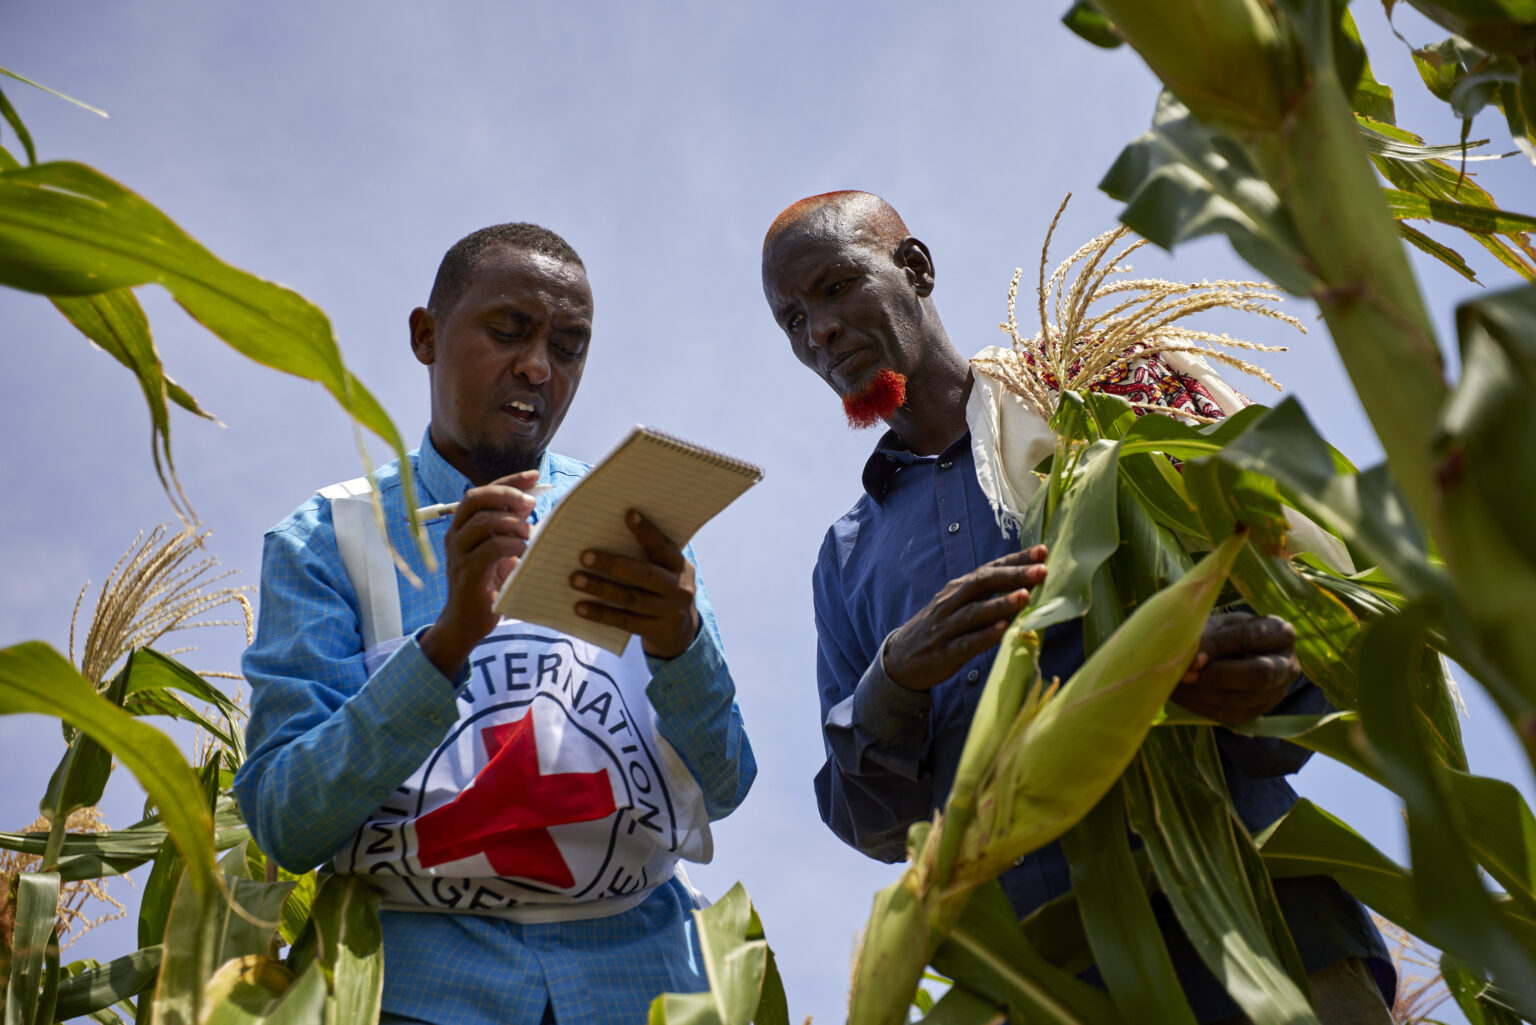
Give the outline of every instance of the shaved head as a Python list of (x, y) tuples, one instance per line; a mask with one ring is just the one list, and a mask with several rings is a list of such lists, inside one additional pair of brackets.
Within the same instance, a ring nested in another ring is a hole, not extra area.
[(911, 234), (899, 214), (881, 197), (865, 192), (846, 190), (825, 193), (801, 199), (783, 210), (768, 228), (763, 244), (764, 252), (786, 231), (795, 226), (818, 227), (858, 240), (890, 254)]

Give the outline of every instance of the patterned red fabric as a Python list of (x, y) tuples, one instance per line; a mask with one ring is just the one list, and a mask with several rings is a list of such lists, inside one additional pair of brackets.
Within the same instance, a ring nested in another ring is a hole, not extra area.
[[(1107, 376), (1089, 386), (1091, 391), (1121, 396), (1129, 402), (1159, 405), (1213, 419), (1223, 418), (1225, 414), (1202, 383), (1190, 376), (1178, 373), (1169, 367), (1159, 354), (1138, 357), (1116, 365)], [(1059, 384), (1053, 372), (1045, 371), (1043, 376), (1048, 386), (1059, 390)], [(1037, 365), (1034, 354), (1026, 350), (1023, 354), (1025, 361), (1032, 366)], [(1138, 343), (1126, 351), (1133, 353), (1147, 349), (1146, 344)], [(1071, 373), (1081, 370), (1082, 360), (1073, 362)], [(1138, 406), (1134, 408), (1138, 417), (1150, 411)]]

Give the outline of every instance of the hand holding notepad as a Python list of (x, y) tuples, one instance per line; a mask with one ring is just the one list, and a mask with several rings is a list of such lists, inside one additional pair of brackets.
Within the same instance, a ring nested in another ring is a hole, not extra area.
[(619, 628), (593, 622), (577, 615), (573, 607), (583, 596), (570, 585), (570, 576), (580, 568), (580, 554), (592, 548), (643, 559), (647, 557), (624, 521), (627, 510), (636, 509), (681, 548), (705, 523), (763, 476), (759, 467), (649, 428), (638, 426), (569, 492), (537, 530), (535, 538), (497, 594), (494, 609), (502, 616), (548, 626), (621, 654), (631, 634)]

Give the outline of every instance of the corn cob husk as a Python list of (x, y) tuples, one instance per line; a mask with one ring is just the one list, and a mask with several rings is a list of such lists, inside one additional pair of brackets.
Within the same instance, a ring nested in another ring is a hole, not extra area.
[(1122, 774), (1196, 651), (1205, 620), (1246, 536), (1240, 532), (1230, 537), (1178, 581), (1138, 607), (1115, 634), (1058, 690), (1041, 682), (1033, 653), (1039, 641), (1011, 627), (986, 689), (1018, 696), (1016, 705), (995, 718), (973, 718), (972, 734), (980, 734), (977, 753), (993, 750), (996, 756), (977, 780), (958, 776), (946, 809), (929, 830), (914, 827), (912, 861), (902, 878), (877, 896), (856, 972), (849, 1016), (853, 1025), (894, 1025), (905, 1020), (907, 1004), (931, 955), (976, 888), (1024, 855), (1057, 838), (1086, 814)]

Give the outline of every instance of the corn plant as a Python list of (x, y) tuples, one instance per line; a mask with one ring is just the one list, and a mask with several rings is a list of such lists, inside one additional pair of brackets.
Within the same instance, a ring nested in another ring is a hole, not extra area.
[[(1457, 252), (1402, 222), (1425, 218), (1461, 229), (1522, 277), (1532, 278), (1531, 217), (1504, 212), (1451, 165), (1466, 149), (1428, 146), (1393, 123), (1390, 91), (1373, 78), (1345, 4), (1312, 0), (1082, 0), (1064, 20), (1099, 45), (1131, 44), (1166, 85), (1150, 132), (1126, 148), (1100, 187), (1126, 202), (1123, 222), (1160, 246), (1218, 231), (1265, 277), (1317, 303), (1388, 458), (1362, 473), (1321, 438), (1292, 399), (1200, 428), (1093, 393), (1061, 392), (1050, 421), (1057, 449), (1024, 517), (1025, 540), (1050, 543), (1052, 575), (1007, 633), (977, 711), (955, 787), (941, 816), (910, 831), (911, 868), (876, 899), (852, 994), (852, 1021), (901, 1022), (925, 963), (956, 980), (924, 1021), (1192, 1022), (1146, 900), (1160, 888), (1207, 964), (1254, 1022), (1314, 1021), (1295, 948), (1273, 902), (1272, 878), (1327, 874), (1383, 918), (1444, 951), (1439, 968), (1472, 1021), (1536, 1020), (1536, 879), (1528, 852), (1536, 818), (1511, 784), (1467, 773), (1444, 656), (1457, 660), (1496, 700), (1531, 753), (1536, 753), (1536, 640), (1523, 621), (1536, 602), (1536, 525), (1524, 470), (1536, 462), (1536, 287), (1497, 292), (1457, 310), (1463, 377), (1452, 386), (1401, 245), (1411, 243), (1471, 277)], [(1206, 724), (1159, 702), (1173, 689), (1166, 666), (1188, 661), (1194, 627), (1221, 588), (1295, 624), (1301, 665), (1340, 711), (1319, 717), (1263, 717), (1240, 731), (1293, 742), (1333, 758), (1394, 791), (1405, 803), (1412, 869), (1396, 864), (1326, 810), (1304, 800), (1256, 837), (1233, 817)], [(1529, 154), (1536, 10), (1523, 0), (1410, 0), (1460, 37), (1416, 56), (1427, 85), (1467, 119), (1481, 102), (1500, 105), (1518, 146)], [(1074, 890), (1018, 922), (989, 874), (1056, 835), (1072, 863)], [(1083, 619), (1092, 655), (1059, 691), (1037, 678), (1032, 628), (1053, 621), (1052, 603)], [(1108, 991), (1086, 987), (1076, 974), (1097, 962)], [(1069, 800), (1029, 784), (1067, 780)], [(1146, 852), (1131, 854), (1127, 820)], [(1093, 756), (1073, 758), (1064, 734)]]
[[(35, 641), (0, 650), (0, 713), (33, 712), (61, 719), (70, 743), (41, 800), (43, 829), (0, 834), (8, 870), (0, 874), (0, 973), (0, 1014), (7, 1025), (37, 1025), (82, 1017), (105, 1023), (242, 1022), (271, 1018), (308, 1022), (361, 1023), (377, 1021), (382, 987), (382, 949), (374, 895), (358, 879), (282, 873), (253, 843), (230, 793), (231, 780), (243, 757), (243, 709), (208, 680), (231, 674), (200, 674), (151, 646), (173, 631), (232, 625), (250, 631), (251, 613), (243, 588), (228, 587), (203, 547), (206, 533), (158, 529), (131, 546), (105, 580), (84, 636), (78, 666)], [(151, 863), (138, 913), (138, 949), (106, 962), (60, 963), (60, 934), (78, 919), (80, 895), (104, 896), (102, 882)], [(94, 813), (117, 758), (147, 791), (146, 818), (122, 830), (102, 830)], [(172, 739), (144, 719), (167, 716), (197, 728), (195, 768)], [(238, 620), (209, 620), (205, 614), (232, 604), (244, 613)]]
[[(405, 447), (384, 410), (344, 366), (326, 315), (296, 293), (224, 264), (143, 199), (91, 167), (69, 162), (38, 162), (31, 134), (2, 92), (0, 113), (25, 152), (26, 165), (0, 145), (0, 285), (46, 295), (74, 326), (133, 373), (149, 405), (153, 461), (167, 495), (187, 529), (167, 536), (162, 529), (128, 550), (103, 586), (76, 665), (72, 628), (69, 658), (36, 640), (0, 649), (0, 714), (37, 713), (60, 719), (69, 745), (42, 798), (39, 828), (0, 834), (0, 1021), (7, 1025), (35, 1025), (85, 1016), (99, 1022), (234, 1022), (264, 1020), (371, 1022), (378, 1019), (383, 970), (375, 897), (356, 879), (283, 874), (254, 847), (229, 791), (233, 773), (245, 756), (239, 705), (206, 679), (150, 645), (171, 630), (212, 623), (198, 617), (220, 605), (239, 604), (248, 634), (250, 610), (242, 589), (219, 588), (176, 475), (170, 445), (170, 405), (213, 419), (164, 369), (133, 287), (158, 283), (218, 338), (259, 363), (321, 383), (358, 425), (377, 433), (401, 456)], [(139, 949), (107, 962), (60, 963), (60, 934), (78, 922), (81, 902), (104, 895), (100, 881), (152, 863), (139, 911)], [(145, 819), (124, 829), (102, 831), (94, 812), (116, 759), (148, 793)], [(170, 737), (144, 719), (155, 715), (192, 723), (202, 732), (194, 767)]]

